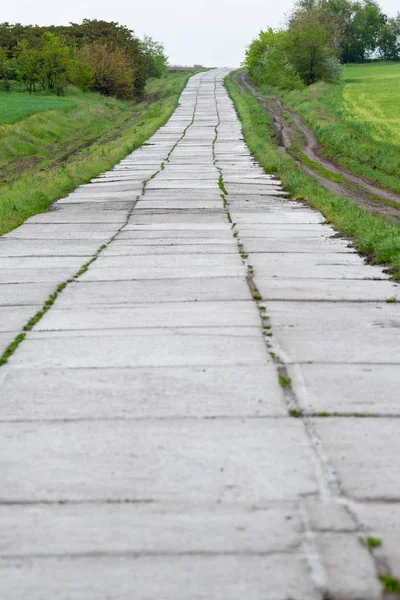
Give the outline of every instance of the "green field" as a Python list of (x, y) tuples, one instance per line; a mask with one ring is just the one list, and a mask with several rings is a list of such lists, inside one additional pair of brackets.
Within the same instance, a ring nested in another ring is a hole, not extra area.
[(314, 130), (328, 157), (354, 172), (385, 188), (400, 192), (400, 63), (371, 63), (358, 65), (349, 65), (345, 67), (341, 82), (337, 84), (317, 83), (302, 91), (279, 92), (279, 96)]
[(149, 80), (144, 101), (138, 104), (121, 101), (94, 93), (85, 94), (73, 88), (62, 98), (40, 94), (30, 96), (25, 92), (0, 93), (0, 113), (2, 117), (0, 128), (0, 235), (19, 225), (32, 215), (46, 210), (51, 203), (110, 167), (138, 147), (166, 122), (178, 104), (179, 97), (190, 74), (186, 72), (170, 73), (164, 78)]
[(74, 107), (75, 102), (69, 98), (63, 98), (49, 97), (44, 95), (34, 94), (30, 96), (25, 93), (20, 93), (14, 91), (0, 94), (0, 126), (6, 124), (13, 124), (39, 112), (54, 110), (63, 111)]
[(294, 200), (306, 201), (312, 206), (321, 211), (326, 218), (327, 223), (331, 223), (342, 234), (353, 239), (358, 250), (367, 256), (373, 263), (389, 265), (395, 278), (400, 278), (400, 226), (382, 217), (373, 215), (344, 198), (333, 193), (320, 186), (317, 181), (304, 173), (292, 158), (280, 152), (275, 144), (271, 118), (252, 93), (243, 94), (233, 77), (229, 75), (224, 81), (241, 121), (244, 137), (252, 153), (268, 173), (275, 173), (280, 177), (285, 188)]

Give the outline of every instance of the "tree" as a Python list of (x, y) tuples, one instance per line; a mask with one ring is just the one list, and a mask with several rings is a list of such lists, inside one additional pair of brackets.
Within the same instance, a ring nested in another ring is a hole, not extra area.
[(76, 85), (85, 93), (94, 86), (94, 74), (92, 69), (89, 64), (80, 60), (74, 60), (71, 66), (72, 80), (75, 85)]
[(289, 20), (287, 40), (287, 51), (290, 64), (295, 68), (301, 79), (307, 86), (323, 78), (326, 61), (334, 58), (334, 52), (330, 44), (329, 31), (322, 18), (318, 7), (305, 10), (298, 10), (293, 13)]
[(355, 62), (361, 62), (370, 57), (377, 48), (381, 29), (385, 23), (385, 16), (382, 12), (378, 4), (372, 0), (364, 0), (361, 2), (355, 2), (353, 16), (345, 39), (343, 44), (342, 59), (344, 63)]
[(396, 61), (400, 59), (400, 12), (396, 18), (391, 18), (386, 20), (379, 33), (378, 43), (380, 56), (386, 60)]
[[(135, 98), (139, 99), (143, 97), (147, 80), (150, 75), (159, 77), (165, 72), (167, 60), (163, 45), (146, 36), (142, 42), (132, 30), (118, 23), (92, 19), (85, 19), (80, 23), (71, 23), (65, 26), (38, 26), (4, 23), (0, 24), (0, 45), (7, 49), (8, 58), (20, 57), (21, 51), (18, 44), (25, 41), (27, 50), (32, 51), (32, 55), (24, 54), (24, 65), (20, 66), (20, 75), (26, 83), (31, 92), (39, 81), (45, 89), (55, 89), (60, 95), (70, 80), (77, 79), (82, 89), (87, 89), (90, 84), (90, 74), (70, 63), (76, 53), (91, 44), (104, 45), (115, 50), (120, 50), (130, 60), (131, 80), (130, 87)], [(32, 75), (34, 51), (40, 54), (39, 79)], [(56, 76), (52, 71), (53, 66), (61, 67)], [(54, 62), (48, 60), (50, 50), (53, 51)], [(49, 35), (54, 37), (45, 39)]]
[(35, 91), (36, 84), (40, 81), (39, 69), (40, 67), (40, 59), (39, 52), (35, 49), (29, 48), (27, 40), (23, 40), (18, 43), (16, 53), (17, 51), (17, 61), (16, 76), (18, 80), (25, 84), (26, 87), (30, 94)]
[(132, 76), (132, 65), (130, 57), (121, 49), (112, 47), (104, 44), (91, 44), (86, 46), (78, 53), (77, 58), (82, 62), (87, 64), (93, 74), (93, 85), (95, 90), (103, 94), (116, 96), (122, 98), (131, 98), (134, 92)]
[(139, 99), (143, 96), (148, 76), (149, 62), (142, 49), (140, 40), (135, 36), (133, 31), (124, 26), (114, 22), (84, 19), (81, 24), (71, 23), (68, 33), (76, 42), (79, 49), (90, 44), (98, 44), (107, 45), (108, 47), (122, 50), (130, 59), (133, 95)]
[(66, 45), (62, 39), (51, 33), (47, 32), (43, 36), (43, 47), (39, 53), (39, 77), (44, 89), (55, 90), (58, 96), (62, 94), (67, 85), (73, 81), (73, 63), (71, 50)]
[(143, 40), (141, 43), (141, 47), (144, 54), (148, 59), (148, 73), (150, 77), (160, 78), (167, 70), (168, 57), (166, 56), (163, 44), (155, 41), (149, 36), (145, 35)]
[(9, 58), (8, 57), (8, 53), (7, 48), (0, 47), (0, 80), (2, 78), (5, 91), (10, 91), (10, 82), (12, 71)]
[(288, 59), (287, 48), (287, 39), (288, 33), (285, 31), (274, 31), (271, 27), (266, 31), (261, 31), (258, 38), (254, 40), (247, 49), (245, 64), (248, 69), (249, 73), (257, 83), (269, 85), (284, 89), (291, 89), (300, 88), (304, 86), (297, 72), (290, 63)]
[(333, 51), (337, 53), (338, 57), (342, 56), (346, 45), (353, 35), (352, 28), (352, 23), (355, 15), (358, 9), (359, 5), (351, 0), (321, 0), (317, 5), (321, 13), (321, 22), (327, 27), (329, 34), (329, 41)]

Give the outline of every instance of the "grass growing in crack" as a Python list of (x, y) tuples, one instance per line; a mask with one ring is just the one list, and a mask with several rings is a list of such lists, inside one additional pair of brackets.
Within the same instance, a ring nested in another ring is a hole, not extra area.
[(397, 303), (397, 299), (396, 297), (393, 297), (386, 299), (386, 303)]
[(288, 411), (290, 416), (295, 418), (299, 418), (303, 417), (303, 412), (297, 409), (292, 409)]
[(286, 377), (283, 375), (279, 375), (279, 385), (280, 383), (281, 387), (286, 388), (290, 386), (291, 386), (291, 379)]
[(251, 152), (268, 173), (279, 175), (285, 188), (294, 200), (305, 200), (312, 206), (322, 212), (327, 222), (331, 224), (344, 235), (353, 239), (357, 250), (366, 255), (375, 264), (386, 264), (390, 266), (396, 278), (400, 278), (400, 225), (381, 216), (372, 215), (349, 201), (323, 188), (312, 178), (306, 175), (291, 158), (279, 152), (273, 142), (273, 135), (271, 129), (271, 119), (253, 95), (242, 95), (231, 74), (225, 78), (225, 84), (230, 96), (233, 101), (242, 124), (243, 134)]
[(359, 539), (362, 545), (366, 546), (371, 551), (376, 548), (380, 547), (382, 544), (382, 540), (378, 538), (366, 536), (367, 537), (360, 537)]
[(382, 574), (378, 576), (380, 580), (384, 585), (384, 591), (388, 593), (400, 593), (400, 579), (394, 577), (388, 574)]
[(262, 300), (262, 297), (258, 291), (257, 291), (253, 293), (253, 299), (256, 300)]
[(61, 292), (65, 289), (68, 284), (77, 281), (78, 278), (87, 271), (90, 265), (97, 260), (101, 253), (117, 236), (120, 231), (128, 222), (134, 207), (139, 197), (137, 196), (126, 218), (125, 222), (109, 240), (108, 242), (100, 247), (92, 258), (77, 271), (74, 276), (58, 285), (55, 292), (52, 293), (45, 302), (41, 310), (34, 315), (23, 328), (23, 332), (17, 336), (0, 357), (0, 366), (1, 366), (7, 363), (9, 358), (14, 354), (19, 345), (26, 337), (26, 332), (31, 331), (36, 324), (40, 321), (45, 314), (52, 306)]
[(219, 187), (224, 195), (228, 195), (228, 193), (224, 185), (223, 177), (222, 174), (220, 174), (218, 183)]
[(14, 339), (12, 343), (10, 343), (3, 353), (0, 358), (0, 366), (1, 366), (7, 363), (9, 359), (18, 347), (21, 342), (25, 339), (26, 335), (25, 333), (21, 333)]

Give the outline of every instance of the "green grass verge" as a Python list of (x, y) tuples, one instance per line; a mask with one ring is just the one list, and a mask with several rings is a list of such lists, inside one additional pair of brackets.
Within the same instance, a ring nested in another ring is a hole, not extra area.
[(326, 156), (334, 160), (356, 174), (365, 176), (372, 182), (396, 192), (400, 192), (400, 63), (378, 63), (346, 65), (344, 69), (342, 79), (338, 84), (317, 83), (303, 90), (285, 91), (268, 88), (260, 88), (267, 95), (272, 92), (279, 97), (313, 129), (319, 142), (324, 148)]
[[(14, 229), (32, 215), (45, 211), (53, 201), (63, 197), (82, 184), (108, 169), (151, 137), (159, 127), (166, 123), (178, 104), (180, 95), (192, 73), (169, 73), (165, 78), (150, 81), (147, 87), (147, 99), (139, 104), (124, 102), (94, 94), (84, 94), (72, 89), (66, 99), (38, 95), (34, 98), (17, 92), (0, 94), (0, 114), (4, 106), (9, 108), (6, 117), (10, 122), (0, 126), (0, 235)], [(10, 103), (15, 96), (23, 99), (11, 110)], [(23, 116), (23, 105), (30, 116)]]
[(339, 232), (353, 239), (359, 252), (367, 255), (373, 263), (390, 265), (395, 277), (400, 278), (400, 226), (381, 217), (372, 215), (349, 201), (324, 189), (313, 179), (305, 174), (292, 159), (278, 151), (273, 142), (270, 117), (252, 94), (242, 95), (231, 74), (225, 78), (225, 84), (230, 96), (233, 101), (242, 124), (244, 137), (252, 153), (268, 173), (278, 174), (285, 188), (294, 200), (304, 200), (320, 211)]

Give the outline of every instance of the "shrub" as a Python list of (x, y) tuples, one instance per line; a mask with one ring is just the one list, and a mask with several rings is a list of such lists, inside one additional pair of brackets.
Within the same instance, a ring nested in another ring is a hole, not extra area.
[(343, 70), (343, 66), (337, 58), (331, 58), (325, 60), (322, 67), (322, 76), (323, 80), (327, 82), (331, 82), (338, 81), (341, 77)]
[(128, 55), (121, 49), (102, 44), (95, 43), (86, 46), (78, 53), (77, 58), (87, 65), (93, 74), (93, 86), (96, 91), (106, 95), (110, 95), (122, 98), (133, 98), (134, 89), (132, 71), (132, 62)]

